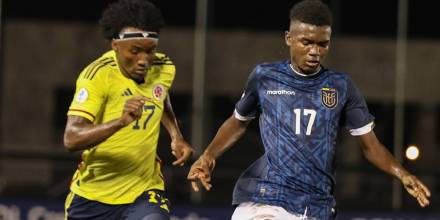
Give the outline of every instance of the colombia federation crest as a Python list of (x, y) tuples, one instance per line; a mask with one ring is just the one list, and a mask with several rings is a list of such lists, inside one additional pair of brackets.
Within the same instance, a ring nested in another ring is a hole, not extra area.
[(153, 97), (158, 101), (162, 101), (165, 97), (166, 93), (165, 87), (164, 86), (160, 84), (157, 84), (153, 86), (152, 93)]
[(338, 94), (336, 89), (332, 88), (322, 88), (321, 91), (321, 100), (323, 105), (328, 108), (334, 108), (338, 103)]

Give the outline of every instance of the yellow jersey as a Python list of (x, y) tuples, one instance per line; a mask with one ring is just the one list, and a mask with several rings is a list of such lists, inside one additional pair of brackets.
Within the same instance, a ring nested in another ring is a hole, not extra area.
[(106, 140), (82, 153), (82, 161), (74, 174), (70, 188), (72, 192), (87, 199), (109, 204), (123, 204), (132, 203), (139, 195), (148, 190), (153, 189), (164, 190), (164, 183), (160, 168), (160, 161), (157, 157), (156, 151), (165, 99), (174, 79), (175, 73), (175, 67), (169, 58), (164, 54), (156, 53), (156, 57), (145, 78), (145, 83), (139, 84), (124, 76), (119, 69), (114, 51), (109, 51), (92, 63), (82, 71), (77, 80), (75, 94), (67, 114), (87, 118), (95, 124), (101, 124), (121, 117), (123, 108), (126, 100), (134, 96), (144, 96), (153, 100), (144, 104), (142, 117), (116, 132)]

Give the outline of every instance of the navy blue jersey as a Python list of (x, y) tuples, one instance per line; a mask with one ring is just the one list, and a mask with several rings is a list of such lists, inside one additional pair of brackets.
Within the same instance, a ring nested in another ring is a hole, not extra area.
[(290, 61), (258, 65), (248, 79), (242, 98), (237, 102), (235, 110), (235, 117), (240, 120), (247, 120), (258, 117), (265, 154), (248, 168), (240, 177), (235, 187), (233, 197), (233, 203), (254, 202), (280, 206), (293, 213), (304, 213), (307, 207), (307, 215), (320, 219), (332, 219), (335, 202), (333, 194), (333, 188), (335, 183), (334, 172), (334, 162), (335, 146), (338, 129), (341, 125), (347, 128), (352, 135), (361, 135), (372, 131), (374, 117), (369, 112), (364, 99), (348, 75), (323, 68), (315, 74), (307, 76), (296, 73), (290, 66)]

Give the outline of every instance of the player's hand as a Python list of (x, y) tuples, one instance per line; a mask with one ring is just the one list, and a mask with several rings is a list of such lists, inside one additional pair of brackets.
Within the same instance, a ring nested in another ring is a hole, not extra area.
[(176, 158), (176, 160), (171, 164), (176, 165), (183, 166), (186, 161), (191, 157), (194, 151), (194, 149), (182, 138), (176, 138), (171, 141), (171, 147), (172, 153)]
[(209, 156), (203, 155), (197, 160), (194, 163), (191, 167), (187, 178), (191, 183), (193, 190), (197, 192), (200, 190), (197, 182), (200, 182), (207, 191), (209, 191), (212, 187), (211, 182), (210, 184), (211, 178), (211, 173), (215, 166), (215, 160)]
[(428, 199), (431, 195), (431, 194), (428, 188), (416, 177), (412, 175), (407, 175), (403, 177), (402, 176), (401, 181), (402, 183), (409, 194), (416, 198), (420, 206), (423, 207), (427, 206), (430, 203)]
[(138, 119), (142, 117), (143, 107), (145, 103), (151, 101), (151, 99), (141, 96), (137, 96), (127, 100), (124, 105), (121, 118), (120, 119), (124, 126), (125, 126)]

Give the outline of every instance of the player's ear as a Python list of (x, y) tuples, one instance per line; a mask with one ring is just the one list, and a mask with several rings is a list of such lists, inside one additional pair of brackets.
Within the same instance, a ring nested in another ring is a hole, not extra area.
[(285, 31), (285, 41), (287, 46), (291, 46), (291, 36), (289, 31)]
[(114, 40), (111, 41), (111, 46), (114, 51), (117, 51), (118, 49), (118, 42)]

